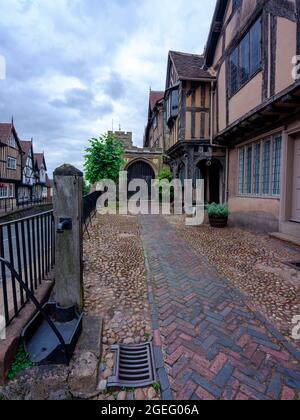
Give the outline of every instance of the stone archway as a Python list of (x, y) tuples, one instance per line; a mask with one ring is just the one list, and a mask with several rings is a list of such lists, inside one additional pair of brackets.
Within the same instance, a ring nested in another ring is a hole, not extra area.
[(154, 179), (156, 178), (155, 173), (155, 171), (150, 163), (145, 160), (136, 160), (132, 162), (127, 166), (126, 170), (128, 173), (128, 180), (129, 182), (134, 179), (143, 179), (147, 181), (147, 183), (150, 179), (150, 182)]
[(151, 185), (152, 181), (156, 178), (155, 170), (154, 169), (150, 163), (143, 159), (139, 159), (134, 161), (127, 165), (126, 170), (128, 174), (128, 184), (129, 186), (130, 182), (136, 179), (146, 181), (148, 185), (148, 192), (150, 198), (151, 192)]

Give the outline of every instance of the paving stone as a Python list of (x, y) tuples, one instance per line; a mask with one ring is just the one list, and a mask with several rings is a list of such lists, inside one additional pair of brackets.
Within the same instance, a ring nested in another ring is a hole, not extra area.
[[(299, 393), (299, 385), (300, 365), (297, 359), (297, 349), (284, 339), (281, 333), (262, 316), (257, 312), (257, 308), (249, 307), (246, 296), (242, 293), (251, 289), (240, 288), (240, 283), (229, 281), (217, 271), (219, 261), (215, 245), (219, 243), (213, 230), (205, 228), (187, 228), (170, 217), (143, 216), (139, 218), (145, 253), (148, 259), (153, 291), (157, 305), (157, 314), (164, 352), (168, 355), (166, 359), (172, 391), (175, 399), (217, 399), (240, 400), (255, 399), (264, 400), (284, 398), (295, 399)], [(232, 263), (230, 253), (228, 251), (224, 257), (224, 274), (230, 274), (225, 267)], [(231, 234), (238, 243), (249, 235), (241, 231)], [(244, 265), (250, 273), (257, 262), (252, 258), (248, 247), (251, 263)], [(238, 247), (232, 239), (228, 249), (233, 252), (239, 252)], [(211, 246), (208, 251), (197, 238), (198, 236)], [(264, 290), (254, 282), (262, 296), (267, 297)], [(262, 283), (269, 294), (274, 295), (267, 283)], [(192, 239), (197, 243), (197, 247), (192, 245)], [(227, 230), (217, 233), (226, 235)], [(241, 257), (246, 258), (246, 251)], [(286, 292), (291, 296), (287, 287)]]
[(233, 373), (234, 369), (230, 364), (226, 364), (218, 374), (216, 378), (215, 377), (215, 382), (220, 388), (224, 388), (227, 383), (231, 377)]
[(160, 368), (158, 371), (159, 380), (162, 391), (167, 391), (170, 387), (170, 385), (168, 377), (164, 368)]
[(277, 400), (281, 397), (280, 396), (282, 390), (282, 386), (281, 375), (277, 373), (273, 374), (273, 375), (268, 388), (267, 393), (267, 394), (275, 400)]
[[(144, 255), (137, 218), (133, 217), (113, 215), (98, 216), (93, 220), (93, 226), (89, 229), (90, 237), (85, 234), (84, 243), (84, 254), (88, 256), (88, 264), (85, 264), (84, 273), (85, 299), (85, 311), (91, 315), (101, 315), (104, 321), (103, 326), (103, 344), (110, 344), (105, 348), (101, 357), (102, 377), (104, 379), (112, 374), (113, 360), (109, 345), (118, 343), (138, 344), (147, 341), (146, 333), (152, 334), (151, 310), (148, 295), (154, 301), (153, 291), (148, 292)], [(152, 318), (156, 320), (157, 328), (159, 327), (157, 317), (153, 313)], [(120, 390), (119, 398), (125, 396)], [(134, 398), (129, 393), (127, 399)]]

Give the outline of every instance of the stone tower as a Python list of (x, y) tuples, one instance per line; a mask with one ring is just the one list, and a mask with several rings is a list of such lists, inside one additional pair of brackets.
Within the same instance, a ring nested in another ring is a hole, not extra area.
[(109, 131), (108, 133), (109, 135), (113, 135), (124, 144), (125, 149), (132, 149), (133, 147), (133, 137), (132, 132), (114, 131), (116, 132)]

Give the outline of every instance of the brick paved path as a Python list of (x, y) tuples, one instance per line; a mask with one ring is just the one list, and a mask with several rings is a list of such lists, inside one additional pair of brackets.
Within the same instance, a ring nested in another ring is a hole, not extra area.
[[(182, 239), (178, 236), (173, 228), (161, 216), (140, 216), (143, 243), (149, 267), (150, 291), (150, 303), (154, 299), (157, 310), (157, 315), (153, 312), (154, 329), (159, 328), (165, 355), (165, 364), (174, 398), (179, 399), (273, 399), (300, 399), (300, 354), (278, 331), (265, 321), (263, 317), (247, 308), (243, 296), (218, 275), (214, 268), (209, 265), (205, 257), (201, 257)], [(166, 381), (161, 377), (163, 391), (167, 386)], [(154, 335), (158, 342), (157, 331)]]

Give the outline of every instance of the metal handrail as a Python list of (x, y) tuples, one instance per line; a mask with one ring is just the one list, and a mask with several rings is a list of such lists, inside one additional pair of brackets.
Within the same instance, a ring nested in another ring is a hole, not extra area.
[(23, 281), (19, 273), (15, 269), (10, 262), (0, 257), (0, 263), (4, 264), (10, 271), (13, 277), (17, 280), (19, 284), (26, 293), (28, 299), (32, 301), (38, 311), (49, 325), (63, 347), (66, 355), (66, 360), (69, 360), (68, 355), (68, 349), (64, 339), (55, 325), (51, 319), (45, 311), (42, 306), (35, 297), (34, 295)]
[(10, 224), (15, 223), (32, 219), (34, 217), (38, 217), (52, 213), (53, 213), (53, 209), (49, 210), (35, 214), (18, 219), (10, 221), (0, 223), (0, 227), (5, 227)]

